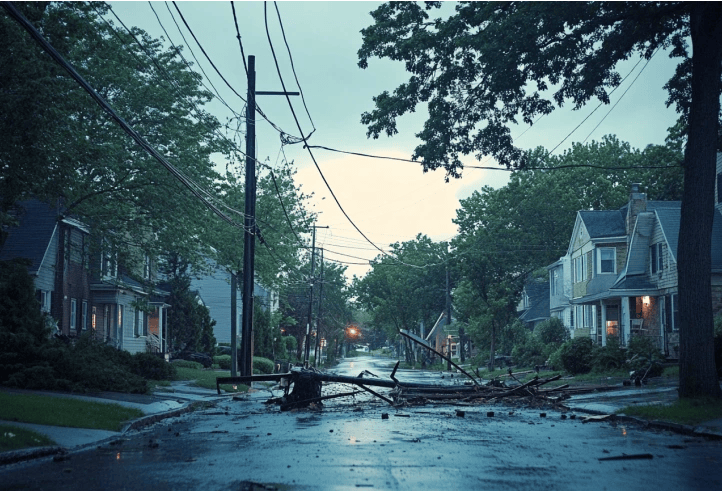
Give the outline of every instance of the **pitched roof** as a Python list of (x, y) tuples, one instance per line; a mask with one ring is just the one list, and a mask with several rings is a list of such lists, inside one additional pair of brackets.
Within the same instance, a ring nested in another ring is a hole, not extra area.
[(36, 199), (16, 203), (18, 227), (9, 227), (8, 236), (0, 252), (0, 260), (7, 260), (15, 258), (25, 258), (31, 260), (30, 272), (35, 273), (39, 268), (49, 244), (58, 219), (58, 214), (56, 209)]
[(529, 299), (530, 306), (518, 318), (525, 322), (531, 322), (535, 320), (550, 318), (550, 287), (549, 282), (545, 279), (540, 280), (532, 280), (526, 283), (524, 288)]
[(625, 218), (620, 210), (595, 210), (593, 211), (579, 211), (579, 214), (590, 237), (593, 238), (614, 237), (626, 235), (625, 224)]

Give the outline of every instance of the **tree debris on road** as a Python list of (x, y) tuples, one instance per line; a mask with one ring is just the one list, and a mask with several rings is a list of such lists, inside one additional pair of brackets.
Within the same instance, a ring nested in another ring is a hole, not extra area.
[[(440, 385), (402, 382), (395, 377), (399, 365), (398, 361), (390, 376), (390, 380), (379, 378), (373, 374), (363, 372), (356, 377), (344, 376), (321, 372), (314, 369), (294, 368), (288, 373), (239, 377), (218, 377), (217, 384), (220, 395), (220, 384), (250, 383), (261, 381), (276, 381), (285, 390), (282, 397), (269, 399), (267, 403), (278, 403), (282, 411), (306, 407), (312, 404), (321, 405), (323, 400), (344, 397), (353, 397), (362, 392), (357, 390), (324, 396), (321, 394), (323, 385), (335, 383), (355, 385), (366, 392), (394, 407), (412, 406), (433, 403), (468, 405), (491, 403), (502, 401), (513, 404), (538, 407), (543, 406), (559, 407), (565, 409), (561, 402), (574, 394), (593, 391), (598, 387), (580, 388), (570, 388), (567, 384), (556, 387), (543, 387), (548, 383), (559, 380), (561, 375), (544, 378), (535, 377), (523, 384), (510, 374), (517, 385), (511, 385), (496, 379), (483, 384), (476, 381), (462, 385)], [(391, 389), (388, 394), (382, 394), (369, 387), (378, 387)]]

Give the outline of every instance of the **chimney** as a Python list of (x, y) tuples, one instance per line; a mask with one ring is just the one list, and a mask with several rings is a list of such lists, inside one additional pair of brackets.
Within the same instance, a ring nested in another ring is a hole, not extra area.
[(630, 198), (627, 211), (626, 222), (626, 232), (629, 237), (632, 234), (638, 214), (646, 211), (646, 194), (641, 192), (640, 191), (640, 183), (632, 183), (630, 193)]

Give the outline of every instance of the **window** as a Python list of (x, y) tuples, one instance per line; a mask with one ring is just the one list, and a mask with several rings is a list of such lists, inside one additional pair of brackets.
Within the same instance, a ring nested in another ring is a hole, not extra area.
[(550, 274), (550, 292), (551, 296), (556, 296), (561, 294), (559, 282), (559, 277), (560, 277), (558, 269), (554, 269)]
[(88, 304), (86, 300), (82, 301), (81, 319), (81, 323), (80, 330), (87, 329), (87, 322)]
[(122, 337), (123, 335), (123, 305), (119, 305), (117, 306), (118, 312), (118, 317), (117, 321), (118, 331), (118, 337)]
[(103, 244), (103, 248), (101, 252), (101, 276), (105, 278), (115, 278), (117, 275), (117, 253), (113, 252), (111, 247), (109, 243), (105, 242)]
[(662, 243), (658, 243), (650, 246), (650, 270), (652, 274), (663, 271), (665, 267), (666, 248), (666, 244)]
[(91, 321), (92, 329), (95, 330), (96, 330), (97, 310), (95, 306), (92, 307)]
[(585, 327), (593, 328), (594, 326), (594, 307), (590, 305), (584, 305)]
[(574, 310), (572, 307), (569, 312), (569, 325), (571, 329), (574, 329)]
[(600, 248), (599, 251), (598, 258), (597, 271), (600, 273), (616, 273), (616, 248)]
[(581, 255), (581, 256), (574, 258), (573, 262), (574, 270), (574, 281), (577, 283), (586, 280), (587, 276), (587, 264), (585, 255)]
[(42, 290), (40, 290), (40, 303), (41, 311), (46, 313), (50, 313), (51, 309), (51, 292)]
[(71, 297), (70, 314), (70, 324), (69, 328), (72, 330), (75, 330), (77, 326), (76, 327), (77, 317), (77, 300), (72, 298)]
[(135, 310), (134, 327), (134, 335), (137, 337), (146, 335), (144, 318), (145, 314), (142, 310), (137, 309)]

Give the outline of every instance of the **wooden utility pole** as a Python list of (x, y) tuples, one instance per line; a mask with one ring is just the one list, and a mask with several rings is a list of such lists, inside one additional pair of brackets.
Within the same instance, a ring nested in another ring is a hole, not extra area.
[(304, 366), (308, 363), (310, 355), (310, 342), (312, 321), (313, 301), (313, 289), (315, 278), (314, 279), (315, 257), (315, 246), (316, 228), (330, 228), (327, 226), (320, 226), (312, 225), (312, 252), (310, 270), (310, 287), (309, 310), (306, 331), (305, 349), (304, 358)]
[(320, 345), (320, 332), (321, 328), (320, 327), (322, 312), (323, 287), (324, 275), (323, 248), (320, 248), (321, 254), (321, 271), (320, 276), (319, 289), (318, 312), (316, 322), (316, 339), (314, 357), (314, 366), (318, 367), (319, 363), (319, 359), (320, 351), (319, 347)]
[[(448, 327), (451, 323), (451, 301), (450, 282), (449, 269), (447, 263), (445, 272), (446, 280), (446, 324)], [(447, 341), (448, 347), (448, 352), (447, 369), (451, 371), (451, 362), (450, 360), (452, 355), (451, 350), (451, 339), (449, 336)]]
[[(256, 193), (255, 122), (256, 103), (255, 101), (256, 95), (299, 95), (299, 92), (272, 92), (256, 91), (255, 56), (249, 55), (248, 62), (247, 85), (248, 83), (246, 118), (246, 154), (245, 179), (244, 239), (242, 300), (241, 357), (241, 376), (252, 376), (253, 340), (253, 304), (255, 237), (258, 231), (255, 218)], [(235, 345), (231, 348), (235, 350)]]

